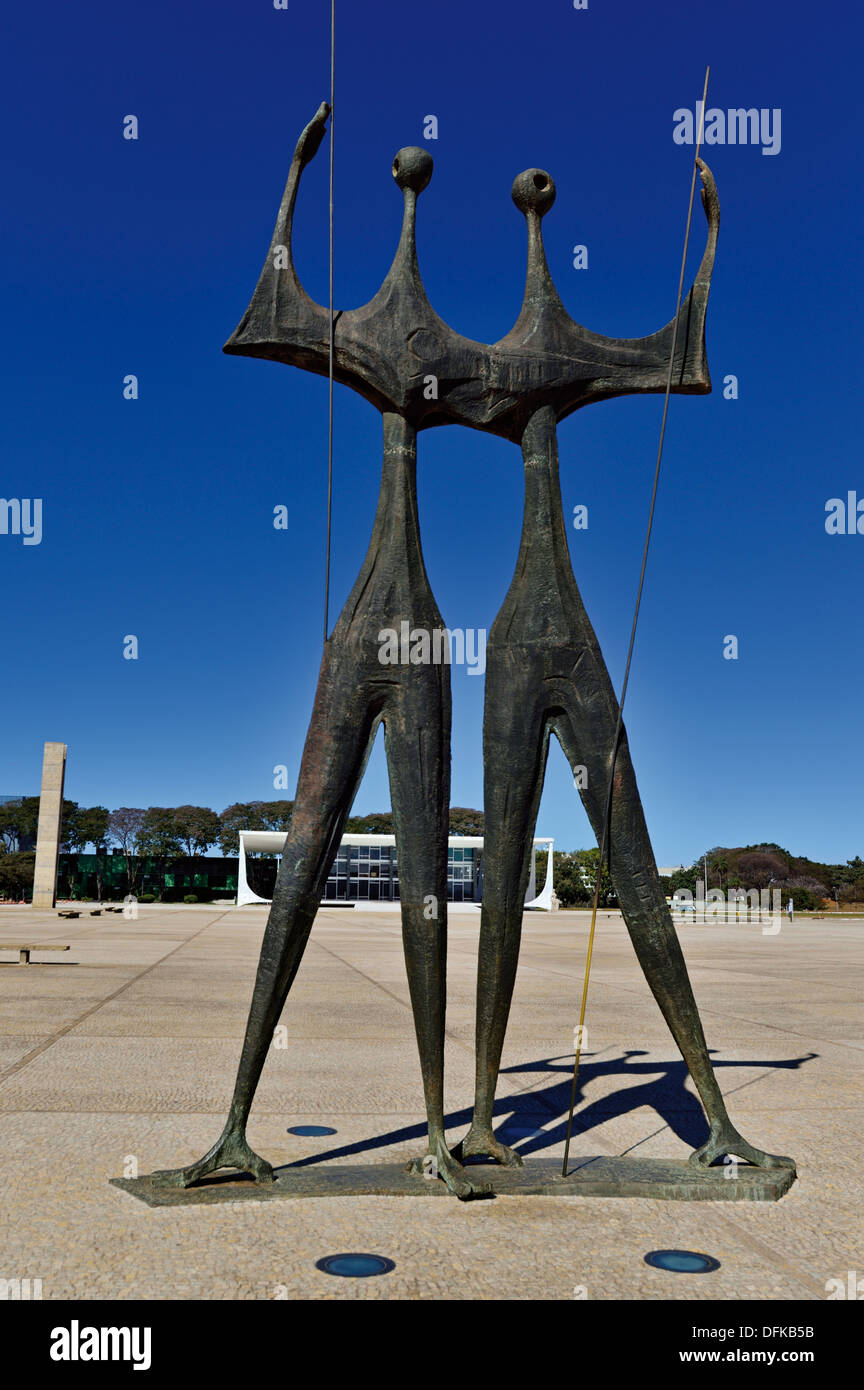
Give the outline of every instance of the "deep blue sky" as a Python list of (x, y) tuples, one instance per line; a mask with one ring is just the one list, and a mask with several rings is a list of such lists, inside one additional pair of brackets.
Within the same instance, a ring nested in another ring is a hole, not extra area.
[[(421, 142), (424, 115), (439, 116), (434, 178), (420, 205), (418, 246), (427, 292), (441, 316), (466, 336), (493, 342), (512, 326), (524, 277), (524, 224), (508, 197), (514, 175), (535, 164), (553, 173), (559, 197), (544, 226), (551, 270), (572, 316), (606, 335), (639, 336), (666, 324), (673, 312), (693, 151), (672, 142), (673, 110), (696, 102), (710, 60), (709, 106), (782, 108), (782, 152), (771, 158), (752, 145), (705, 150), (718, 182), (723, 217), (707, 327), (713, 396), (672, 400), (657, 518), (627, 709), (631, 746), (659, 863), (687, 862), (706, 846), (771, 840), (821, 859), (840, 860), (862, 851), (861, 607), (864, 536), (826, 536), (825, 500), (864, 486), (860, 444), (860, 59), (852, 4), (594, 0), (579, 13), (568, 0), (339, 4), (337, 8), (336, 304), (364, 304), (378, 288), (396, 246), (402, 202), (389, 171), (397, 147)], [(50, 0), (9, 18), (2, 89), (5, 301), (2, 495), (44, 499), (43, 544), (0, 535), (4, 620), (0, 792), (37, 792), (43, 739), (69, 743), (67, 793), (84, 804), (211, 804), (292, 794), (320, 663), (326, 482), (326, 382), (291, 368), (221, 354), (256, 284), (297, 135), (329, 92), (329, 4), (292, 0), (286, 14), (266, 0), (69, 5)], [(620, 689), (660, 422), (660, 397), (615, 400), (576, 413), (560, 429), (564, 507), (589, 506), (589, 531), (569, 534), (576, 578)], [(511, 578), (521, 525), (522, 475), (518, 449), (475, 432), (446, 427), (420, 436), (420, 505), (427, 570), (447, 625), (489, 629)], [(379, 482), (380, 418), (370, 405), (337, 386), (332, 599), (338, 613), (366, 550)], [(482, 680), (454, 668), (453, 804), (482, 804)], [(297, 265), (311, 295), (326, 301), (327, 143), (303, 178), (296, 225)], [(593, 842), (568, 770), (555, 744), (537, 826), (566, 849)], [(364, 811), (390, 804), (380, 741), (356, 803)], [(688, 282), (704, 246), (704, 217), (696, 205)], [(287, 763), (290, 791), (273, 791), (272, 768)], [(125, 374), (139, 375), (140, 400), (122, 400)], [(573, 244), (589, 246), (589, 270), (572, 269)], [(122, 660), (122, 639), (139, 636), (140, 660)], [(722, 659), (723, 636), (739, 636), (738, 662)], [(122, 139), (122, 117), (139, 117), (139, 141)], [(289, 505), (289, 531), (271, 527), (276, 504)], [(725, 374), (739, 376), (739, 400), (722, 399)]]

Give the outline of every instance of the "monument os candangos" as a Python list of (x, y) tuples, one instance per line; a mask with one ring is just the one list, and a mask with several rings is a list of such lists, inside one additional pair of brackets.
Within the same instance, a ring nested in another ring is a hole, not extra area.
[[(712, 172), (698, 160), (708, 232), (701, 266), (675, 320), (644, 339), (607, 339), (572, 322), (558, 295), (547, 267), (540, 223), (555, 201), (555, 184), (545, 171), (530, 168), (515, 179), (511, 197), (527, 223), (527, 273), (523, 305), (512, 331), (491, 347), (455, 334), (432, 309), (422, 284), (415, 248), (416, 201), (431, 180), (433, 161), (426, 150), (409, 146), (395, 156), (392, 173), (405, 198), (402, 231), (393, 263), (378, 293), (366, 306), (334, 315), (333, 376), (379, 408), (383, 421), (383, 475), (371, 542), (353, 590), (325, 646), (290, 826), (265, 933), (233, 1098), (223, 1135), (198, 1163), (145, 1178), (150, 1196), (191, 1188), (215, 1170), (230, 1166), (253, 1176), (259, 1193), (300, 1191), (310, 1169), (275, 1173), (246, 1142), (246, 1122), (267, 1052), (306, 945), (325, 882), (379, 725), (383, 723), (399, 863), (404, 947), (428, 1118), (428, 1155), (448, 1190), (465, 1199), (491, 1189), (458, 1159), (484, 1155), (502, 1166), (481, 1176), (515, 1177), (520, 1158), (492, 1135), (493, 1101), (517, 964), (530, 850), (552, 732), (572, 765), (588, 769), (580, 795), (599, 841), (620, 706), (574, 578), (568, 552), (558, 476), (557, 423), (582, 406), (625, 394), (665, 391), (670, 370), (672, 391), (697, 394), (711, 391), (705, 351), (705, 318), (720, 218)], [(454, 1154), (445, 1144), (443, 1094), (446, 969), (446, 851), (448, 834), (451, 706), (447, 663), (381, 665), (379, 633), (404, 622), (431, 633), (444, 627), (423, 562), (416, 496), (417, 432), (448, 423), (490, 432), (521, 446), (525, 483), (524, 523), (515, 573), (488, 643), (484, 726), (485, 884), (480, 937), (475, 1113), (470, 1131)], [(665, 1166), (708, 1179), (713, 1161), (731, 1154), (775, 1175), (773, 1189), (752, 1187), (747, 1195), (778, 1195), (794, 1178), (794, 1163), (751, 1146), (733, 1127), (712, 1068), (687, 970), (659, 879), (623, 729), (617, 743), (608, 836), (611, 875), (637, 957), (695, 1083), (709, 1122), (709, 1139), (685, 1164)], [(293, 267), (292, 224), (300, 177), (322, 141), (330, 108), (325, 102), (299, 138), (268, 255), (250, 305), (224, 350), (329, 374), (331, 314), (307, 296)], [(674, 1193), (658, 1169), (650, 1195), (701, 1195)], [(406, 1182), (426, 1191), (420, 1156)], [(713, 1195), (731, 1197), (734, 1184), (713, 1183)], [(613, 1192), (632, 1188), (611, 1173), (606, 1186)]]

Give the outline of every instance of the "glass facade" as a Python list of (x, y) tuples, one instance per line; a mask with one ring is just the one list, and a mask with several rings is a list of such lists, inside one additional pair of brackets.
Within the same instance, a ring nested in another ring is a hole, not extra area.
[[(342, 843), (331, 868), (324, 894), (325, 901), (398, 901), (400, 897), (397, 851), (395, 847), (378, 845), (347, 845)], [(482, 884), (482, 852), (471, 848), (452, 848), (448, 849), (448, 869), (447, 892), (448, 900), (456, 902), (472, 902), (480, 900)]]
[[(147, 857), (139, 860), (134, 891), (136, 896), (152, 895), (162, 901), (180, 901), (184, 895), (194, 893), (204, 902), (216, 897), (233, 896), (237, 891), (237, 859), (204, 856), (195, 858), (160, 859)], [(61, 853), (59, 857), (57, 887), (58, 895), (65, 898), (121, 900), (129, 891), (125, 859), (118, 850), (106, 855)], [(275, 882), (275, 863), (272, 876)]]

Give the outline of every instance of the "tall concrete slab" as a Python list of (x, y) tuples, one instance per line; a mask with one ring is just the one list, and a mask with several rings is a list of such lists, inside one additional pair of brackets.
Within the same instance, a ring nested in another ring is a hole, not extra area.
[(34, 908), (51, 909), (56, 905), (56, 891), (67, 744), (46, 741), (44, 748), (43, 767), (37, 837), (36, 858), (32, 904)]

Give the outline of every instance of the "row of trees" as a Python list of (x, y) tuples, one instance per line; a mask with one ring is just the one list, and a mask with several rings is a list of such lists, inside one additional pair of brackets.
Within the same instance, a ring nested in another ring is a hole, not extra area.
[[(234, 803), (219, 813), (202, 806), (131, 808), (84, 807), (71, 800), (63, 800), (61, 850), (73, 856), (92, 848), (99, 857), (113, 847), (123, 855), (129, 888), (133, 890), (144, 859), (196, 858), (214, 850), (229, 858), (238, 855), (240, 830), (288, 831), (293, 811), (293, 801)], [(715, 847), (666, 880), (670, 894), (683, 887), (695, 893), (697, 881), (725, 892), (734, 888), (777, 888), (804, 910), (833, 898), (839, 903), (864, 902), (864, 860), (859, 855), (842, 865), (825, 864), (794, 855), (773, 842), (736, 848)], [(25, 797), (16, 802), (0, 804), (0, 896), (9, 896), (32, 883), (33, 857), (28, 845), (36, 840), (40, 798)], [(555, 890), (564, 907), (591, 901), (600, 853), (596, 847), (567, 853), (556, 851)], [(393, 834), (392, 811), (352, 815), (345, 825), (350, 833)], [(484, 832), (484, 813), (474, 808), (451, 807), (450, 834), (482, 836)], [(614, 890), (605, 864), (601, 876), (600, 903), (615, 904)], [(546, 852), (537, 854), (538, 883), (544, 882)]]
[[(22, 898), (32, 891), (35, 866), (35, 854), (29, 846), (36, 843), (40, 797), (24, 797), (17, 801), (0, 804), (0, 898)], [(83, 852), (89, 844), (99, 851), (106, 850), (109, 834), (110, 812), (104, 807), (82, 807), (73, 801), (64, 799), (62, 806), (61, 831), (61, 850), (73, 854)]]
[[(60, 849), (70, 857), (92, 850), (97, 856), (97, 891), (101, 897), (102, 876), (98, 858), (112, 849), (122, 853), (129, 891), (134, 891), (145, 859), (167, 861), (183, 857), (196, 858), (213, 851), (232, 858), (238, 854), (240, 830), (288, 831), (293, 811), (293, 801), (234, 803), (218, 813), (209, 808), (189, 804), (176, 807), (121, 807), (111, 811), (102, 806), (84, 807), (71, 800), (63, 800)], [(21, 895), (32, 887), (34, 856), (27, 846), (36, 840), (40, 798), (29, 797), (0, 805), (0, 897)], [(346, 831), (354, 833), (393, 834), (392, 811), (353, 815), (347, 820)], [(483, 835), (483, 812), (457, 807), (451, 810), (451, 834)], [(66, 863), (71, 885), (76, 866), (74, 858)]]
[[(110, 813), (103, 807), (81, 808), (77, 802), (64, 799), (62, 806), (61, 850), (82, 853), (88, 844), (104, 849), (108, 834)], [(24, 797), (17, 801), (0, 804), (0, 856), (4, 851), (13, 852), (24, 842), (35, 841), (37, 833), (40, 797)]]
[(791, 897), (800, 910), (819, 908), (827, 899), (842, 903), (864, 902), (864, 860), (858, 855), (843, 864), (828, 864), (793, 855), (774, 842), (737, 848), (717, 847), (707, 851), (689, 867), (678, 870), (669, 881), (671, 892), (684, 887), (695, 894), (697, 883), (726, 892), (736, 888), (779, 890), (787, 898)]
[[(110, 849), (118, 850), (124, 858), (128, 888), (133, 891), (145, 859), (171, 860), (183, 856), (196, 858), (215, 848), (227, 856), (238, 854), (238, 831), (245, 828), (287, 830), (294, 803), (288, 802), (234, 804), (219, 815), (210, 808), (192, 805), (142, 808), (124, 807), (111, 810), (102, 806), (87, 807), (65, 798), (62, 807), (60, 850), (71, 857), (66, 866), (72, 880), (76, 866), (74, 857), (91, 849), (97, 856), (97, 891), (101, 898), (102, 878), (100, 859)], [(19, 801), (0, 804), (0, 896), (18, 896), (31, 889), (35, 857), (28, 847), (36, 841), (39, 810), (39, 797), (23, 797)]]
[[(67, 853), (82, 853), (89, 848), (98, 854), (115, 847), (127, 855), (166, 857), (185, 855), (193, 857), (203, 855), (215, 847), (228, 856), (238, 853), (238, 831), (245, 828), (287, 830), (293, 808), (291, 801), (236, 803), (219, 814), (209, 808), (193, 805), (141, 808), (122, 807), (112, 811), (102, 806), (85, 807), (64, 798), (61, 823), (61, 850)], [(19, 801), (0, 804), (0, 855), (36, 839), (39, 810), (39, 797), (23, 797)]]

